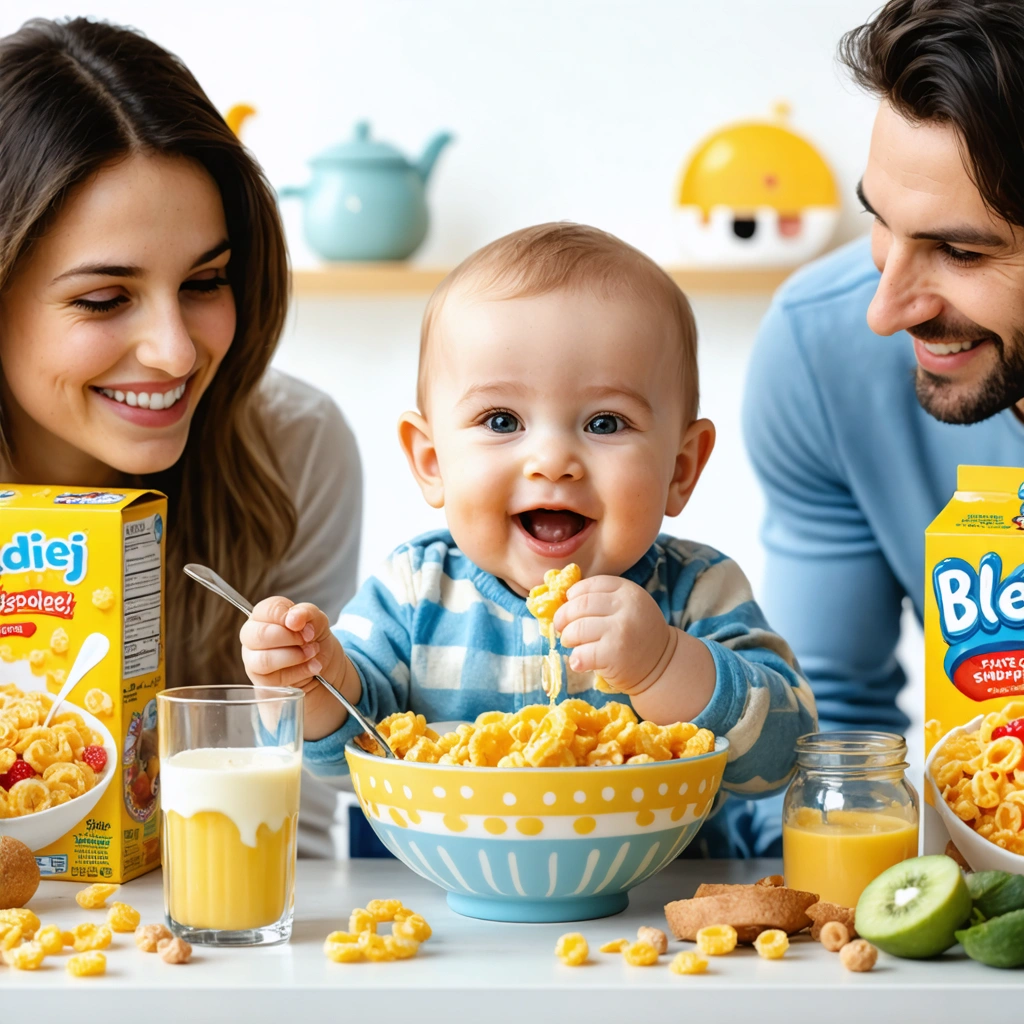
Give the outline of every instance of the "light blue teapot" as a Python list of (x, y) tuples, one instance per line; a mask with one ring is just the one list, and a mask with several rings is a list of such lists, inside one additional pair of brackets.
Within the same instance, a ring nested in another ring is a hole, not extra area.
[(304, 201), (303, 219), (306, 242), (322, 259), (340, 261), (376, 261), (401, 260), (411, 255), (424, 240), (429, 225), (425, 188), (440, 151), (453, 139), (447, 131), (435, 134), (416, 163), (412, 163), (392, 145), (371, 139), (369, 122), (357, 123), (353, 137), (311, 159), (312, 179), (306, 186), (280, 188), (280, 197), (300, 196)]

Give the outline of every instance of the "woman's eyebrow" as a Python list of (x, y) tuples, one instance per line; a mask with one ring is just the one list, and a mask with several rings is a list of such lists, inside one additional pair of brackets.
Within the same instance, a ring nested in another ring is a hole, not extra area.
[[(131, 278), (139, 276), (141, 272), (141, 268), (135, 265), (112, 265), (96, 263), (79, 265), (57, 276), (51, 283), (55, 283), (68, 278), (87, 275)], [(190, 269), (194, 269), (214, 259), (232, 247), (228, 239), (224, 239), (195, 259)]]

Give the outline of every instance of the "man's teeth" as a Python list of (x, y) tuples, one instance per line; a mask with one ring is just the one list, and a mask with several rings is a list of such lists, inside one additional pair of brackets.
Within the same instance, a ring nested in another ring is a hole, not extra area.
[(934, 355), (942, 356), (954, 354), (963, 351), (969, 350), (977, 345), (978, 341), (966, 341), (968, 342), (944, 343), (936, 343), (922, 342), (922, 344), (928, 352)]
[(134, 407), (146, 408), (151, 410), (158, 411), (170, 408), (183, 396), (186, 389), (186, 384), (182, 384), (170, 391), (164, 392), (145, 392), (123, 391), (104, 388), (100, 389), (102, 394), (118, 402)]

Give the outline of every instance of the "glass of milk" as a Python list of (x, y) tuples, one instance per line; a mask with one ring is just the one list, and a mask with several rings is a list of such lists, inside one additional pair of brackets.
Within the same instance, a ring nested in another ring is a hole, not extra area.
[(164, 691), (157, 698), (161, 780), (163, 883), (168, 928), (191, 943), (228, 946), (273, 944), (288, 941), (292, 931), (297, 827), (302, 757), (303, 691), (284, 688), (225, 685), (177, 688)]

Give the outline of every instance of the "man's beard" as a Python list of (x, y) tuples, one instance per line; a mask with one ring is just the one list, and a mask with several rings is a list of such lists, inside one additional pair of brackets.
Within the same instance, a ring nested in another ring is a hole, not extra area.
[(930, 372), (917, 365), (915, 372), (915, 388), (917, 399), (924, 410), (941, 422), (963, 425), (980, 422), (1024, 400), (1024, 330), (1014, 327), (1008, 344), (999, 336), (975, 324), (945, 324), (937, 318), (908, 329), (910, 334), (923, 341), (949, 343), (968, 341), (990, 341), (997, 357), (997, 365), (986, 378), (974, 386), (974, 390), (966, 393), (950, 379)]

